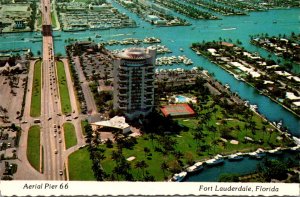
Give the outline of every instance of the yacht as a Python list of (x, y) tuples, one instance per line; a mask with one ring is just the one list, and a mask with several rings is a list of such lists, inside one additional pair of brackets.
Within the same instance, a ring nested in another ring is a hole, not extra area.
[(175, 182), (179, 182), (183, 181), (187, 174), (187, 172), (182, 172), (178, 174), (176, 174), (172, 177), (171, 181)]
[(216, 165), (224, 163), (224, 159), (222, 155), (216, 155), (214, 159), (207, 160), (205, 163), (210, 166)]
[(269, 150), (268, 152), (269, 154), (273, 154), (277, 155), (282, 154), (282, 150), (281, 152), (280, 147), (275, 148), (277, 149)]
[(296, 146), (291, 148), (290, 150), (297, 152), (300, 152), (300, 145), (298, 145)]
[(203, 169), (203, 163), (202, 162), (198, 162), (194, 164), (194, 165), (187, 168), (187, 172), (190, 173), (194, 173), (199, 171)]
[(239, 153), (233, 154), (228, 156), (228, 160), (231, 161), (238, 161), (243, 159), (243, 157), (242, 153), (238, 152)]
[(261, 159), (266, 156), (266, 154), (264, 150), (260, 148), (255, 151), (256, 152), (249, 153), (250, 158)]

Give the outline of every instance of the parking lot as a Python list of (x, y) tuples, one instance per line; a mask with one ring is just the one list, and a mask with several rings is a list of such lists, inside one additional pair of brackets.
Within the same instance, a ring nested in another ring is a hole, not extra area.
[(18, 133), (22, 132), (17, 128), (18, 127), (12, 126), (10, 127), (1, 127), (0, 130), (0, 175), (1, 179), (7, 179), (8, 177), (13, 178), (13, 174), (16, 172), (17, 168), (15, 162), (17, 158), (16, 154), (17, 154), (18, 137)]
[(22, 103), (24, 94), (24, 90), (26, 82), (26, 74), (17, 74), (19, 75), (15, 75), (12, 77), (4, 76), (0, 76), (0, 83), (1, 87), (0, 92), (0, 98), (1, 102), (0, 107), (0, 122), (4, 123), (17, 122), (18, 122), (17, 118), (22, 108)]

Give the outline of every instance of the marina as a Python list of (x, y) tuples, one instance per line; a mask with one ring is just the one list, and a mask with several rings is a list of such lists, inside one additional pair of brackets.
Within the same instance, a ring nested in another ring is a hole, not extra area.
[[(264, 56), (268, 56), (269, 53), (248, 43), (250, 33), (260, 33), (262, 28), (268, 29), (270, 34), (287, 33), (294, 31), (299, 22), (297, 17), (300, 9), (283, 10), (272, 10), (268, 12), (258, 13), (250, 13), (246, 23), (245, 18), (237, 17), (228, 17), (223, 20), (208, 24), (204, 21), (194, 21), (192, 18), (190, 21), (195, 24), (195, 29), (191, 31), (190, 36), (184, 36), (188, 27), (182, 27), (154, 28), (149, 24), (144, 22), (140, 22), (140, 28), (136, 29), (126, 28), (122, 30), (116, 29), (104, 30), (86, 31), (78, 33), (78, 38), (93, 36), (95, 31), (101, 35), (101, 39), (107, 40), (113, 35), (123, 34), (119, 37), (127, 37), (134, 32), (137, 37), (141, 39), (146, 35), (158, 37), (162, 40), (161, 44), (170, 48), (176, 56), (182, 55), (182, 50), (196, 65), (200, 65), (215, 75), (215, 77), (224, 84), (229, 84), (231, 91), (236, 92), (244, 99), (250, 101), (250, 103), (257, 105), (257, 111), (263, 115), (269, 120), (278, 122), (282, 119), (282, 126), (288, 128), (289, 132), (299, 137), (300, 120), (284, 108), (279, 105), (268, 98), (260, 94), (252, 87), (235, 78), (226, 72), (204, 58), (198, 56), (189, 49), (190, 43), (201, 40), (218, 40), (220, 36), (234, 39), (238, 39), (242, 42), (244, 47), (249, 51), (262, 53)], [(19, 39), (32, 37), (33, 32), (18, 34), (5, 34), (5, 38), (1, 33), (0, 40), (1, 44), (0, 49), (7, 50), (13, 48), (21, 48), (30, 47), (36, 56), (41, 47), (36, 43), (33, 45), (27, 42), (18, 42)], [(186, 181), (194, 180), (201, 181), (216, 181), (213, 177), (218, 177), (217, 173), (226, 172), (225, 168), (232, 170), (233, 164), (228, 167), (229, 163), (225, 160), (224, 165), (214, 167), (215, 173), (213, 173), (209, 170), (205, 169), (197, 178), (194, 177)], [(55, 35), (61, 36), (62, 40), (55, 40), (55, 44), (57, 49), (57, 53), (65, 54), (63, 39), (64, 40), (75, 36), (64, 32), (54, 32)], [(246, 156), (241, 162), (241, 166), (249, 166), (248, 171), (253, 170), (257, 160), (250, 160)], [(220, 24), (229, 26), (237, 23), (235, 31), (220, 31)], [(182, 65), (177, 68), (191, 69), (185, 65)], [(272, 21), (278, 21), (275, 28)], [(290, 155), (290, 153), (283, 151), (284, 155)], [(292, 149), (296, 151), (300, 149), (296, 147)], [(236, 171), (241, 171), (246, 172), (240, 168)], [(255, 153), (259, 155), (264, 153)], [(287, 14), (290, 17), (286, 18)], [(138, 18), (132, 18), (135, 20)]]

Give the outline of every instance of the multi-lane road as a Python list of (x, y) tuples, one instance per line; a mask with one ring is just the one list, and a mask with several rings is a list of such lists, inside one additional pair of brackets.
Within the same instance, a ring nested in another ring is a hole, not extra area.
[[(68, 156), (85, 144), (84, 136), (83, 136), (81, 128), (81, 120), (84, 116), (80, 116), (74, 91), (67, 60), (63, 59), (69, 93), (71, 102), (72, 112), (70, 115), (62, 114), (59, 90), (59, 82), (57, 76), (57, 69), (54, 54), (54, 44), (51, 29), (51, 13), (50, 0), (41, 0), (41, 8), (43, 19), (43, 26), (47, 26), (43, 30), (43, 44), (42, 48), (43, 52), (42, 68), (41, 109), (41, 116), (36, 118), (30, 117), (30, 108), (33, 78), (34, 62), (31, 63), (28, 76), (28, 88), (23, 119), (28, 124), (23, 124), (22, 127), (24, 131), (28, 131), (35, 119), (39, 119), (41, 127), (40, 156), (40, 168), (39, 172), (35, 171), (30, 165), (26, 156), (27, 139), (28, 133), (22, 135), (21, 140), (22, 149), (18, 153), (20, 168), (19, 172), (17, 174), (17, 179), (28, 179), (63, 180), (68, 179), (68, 174), (64, 174), (68, 171)], [(65, 147), (65, 143), (63, 125), (67, 120), (74, 125), (77, 139), (77, 145), (66, 150)]]
[[(49, 180), (63, 180), (63, 174), (64, 164), (62, 158), (62, 152), (63, 148), (62, 146), (64, 137), (63, 139), (62, 135), (61, 128), (62, 123), (59, 117), (61, 111), (56, 68), (54, 56), (54, 51), (53, 38), (51, 34), (43, 32), (43, 51), (42, 74), (42, 93), (41, 120), (42, 124), (41, 131), (41, 143), (43, 148), (44, 160), (44, 170), (45, 178)], [(41, 0), (41, 7), (43, 15), (43, 26), (51, 26), (51, 15), (50, 0)]]

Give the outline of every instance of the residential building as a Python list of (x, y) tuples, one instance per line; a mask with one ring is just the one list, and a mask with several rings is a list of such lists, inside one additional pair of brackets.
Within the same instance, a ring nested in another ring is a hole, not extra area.
[(141, 115), (146, 115), (151, 112), (154, 105), (154, 82), (155, 68), (156, 50), (151, 49), (137, 48), (129, 48), (118, 54), (114, 61), (114, 109), (118, 109), (124, 112), (126, 116), (130, 119), (132, 119)]

